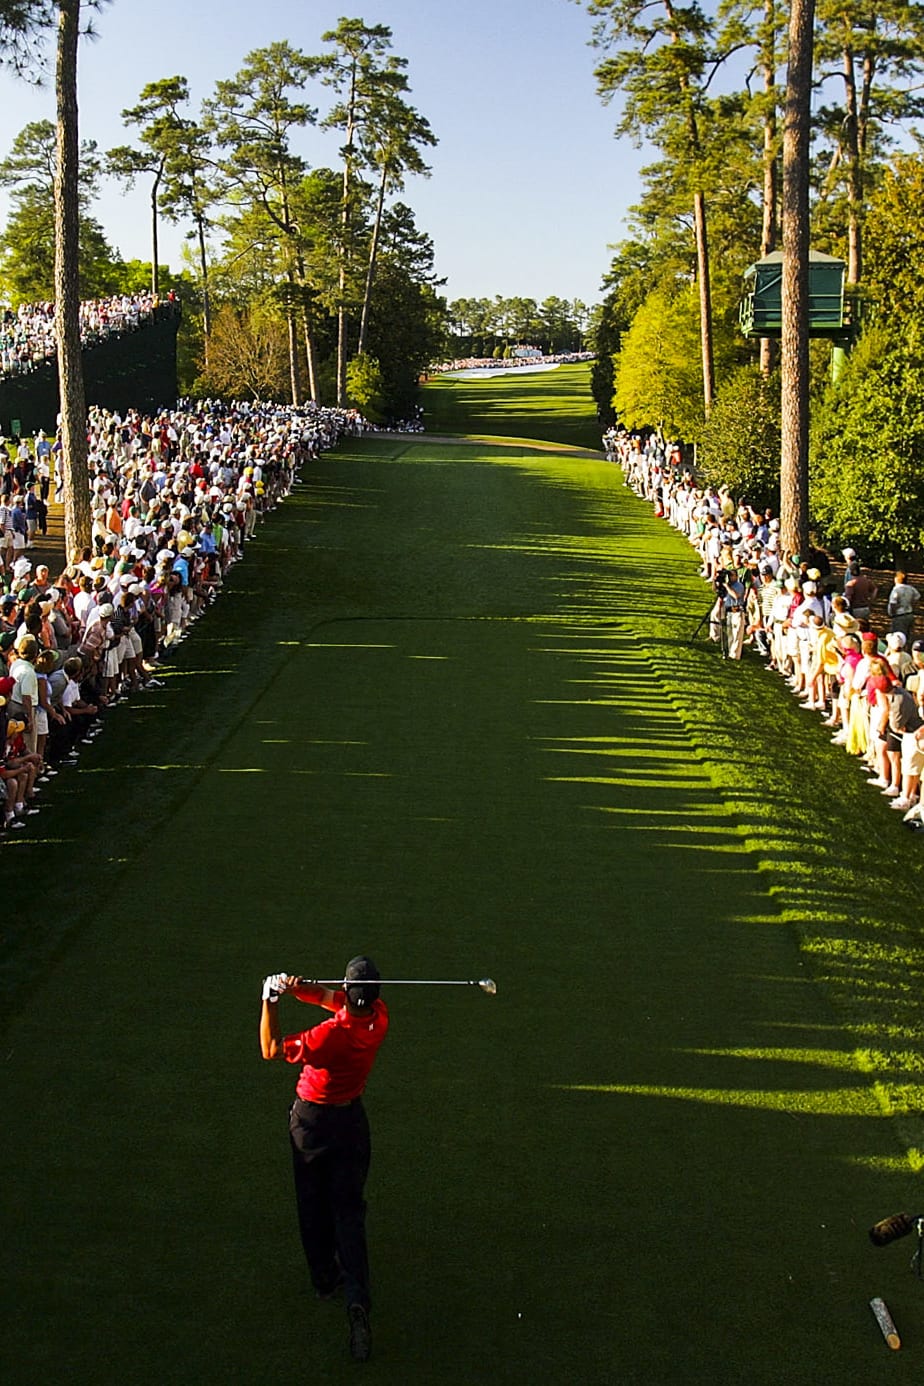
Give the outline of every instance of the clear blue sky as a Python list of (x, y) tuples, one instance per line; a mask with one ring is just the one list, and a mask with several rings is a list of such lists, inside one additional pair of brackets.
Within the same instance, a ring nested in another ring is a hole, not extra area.
[[(319, 38), (344, 14), (392, 27), (394, 54), (407, 58), (412, 101), (427, 118), (441, 143), (431, 153), (432, 178), (411, 180), (404, 195), (436, 246), (438, 274), (447, 277), (447, 296), (562, 296), (596, 303), (611, 256), (607, 246), (623, 237), (625, 209), (636, 199), (641, 153), (612, 134), (617, 112), (600, 104), (592, 72), (598, 55), (588, 46), (592, 24), (582, 6), (570, 0), (368, 0), (355, 6), (335, 0), (114, 0), (97, 17), (98, 40), (81, 44), (79, 79), (82, 135), (107, 148), (131, 138), (119, 118), (147, 82), (178, 73), (188, 77), (195, 109), (219, 79), (233, 75), (251, 50), (283, 39), (309, 53), (324, 51)], [(95, 210), (111, 241), (126, 258), (150, 258), (147, 194), (141, 188), (127, 195), (108, 183)], [(8, 75), (0, 76), (0, 154), (6, 154), (16, 133), (29, 121), (54, 117), (51, 90), (35, 91)], [(336, 164), (337, 139), (309, 129), (300, 150), (313, 166)], [(163, 227), (161, 256), (177, 266), (182, 233)], [(319, 87), (316, 104), (323, 104), (328, 94)]]

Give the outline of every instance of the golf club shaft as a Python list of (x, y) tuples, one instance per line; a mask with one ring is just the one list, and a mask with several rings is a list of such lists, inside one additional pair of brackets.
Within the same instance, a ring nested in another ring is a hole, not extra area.
[[(378, 979), (374, 979), (374, 985), (410, 985), (433, 986), (481, 986), (484, 979), (450, 980), (406, 979)], [(312, 979), (300, 977), (296, 979), (298, 985), (317, 985), (340, 988), (344, 986), (344, 979)], [(362, 985), (362, 981), (356, 981), (353, 985)]]

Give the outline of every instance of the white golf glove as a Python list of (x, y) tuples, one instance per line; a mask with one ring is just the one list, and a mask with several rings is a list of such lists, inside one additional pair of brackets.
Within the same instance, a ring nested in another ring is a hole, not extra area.
[(286, 989), (286, 974), (279, 973), (268, 975), (263, 981), (262, 997), (263, 1001), (277, 1002), (280, 996)]

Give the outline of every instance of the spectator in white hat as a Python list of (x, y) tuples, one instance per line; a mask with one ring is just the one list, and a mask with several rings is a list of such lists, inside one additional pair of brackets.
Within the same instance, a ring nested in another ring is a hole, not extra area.
[(886, 638), (886, 657), (893, 672), (897, 678), (904, 682), (907, 677), (913, 670), (914, 665), (910, 653), (906, 648), (907, 644), (905, 634), (899, 631), (893, 631)]
[(844, 579), (844, 589), (846, 590), (847, 585), (851, 579), (859, 574), (859, 565), (856, 550), (851, 547), (842, 550), (842, 555), (846, 565)]

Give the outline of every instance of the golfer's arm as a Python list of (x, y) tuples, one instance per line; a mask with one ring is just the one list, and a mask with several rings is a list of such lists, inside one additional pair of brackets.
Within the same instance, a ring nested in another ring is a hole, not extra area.
[(328, 988), (317, 985), (308, 984), (301, 986), (296, 985), (297, 978), (292, 977), (287, 979), (289, 984), (287, 994), (294, 996), (300, 1002), (319, 1005), (328, 1010), (333, 1011), (337, 1010), (334, 991)]
[(260, 1042), (262, 1057), (266, 1060), (280, 1059), (284, 1058), (281, 1033), (278, 1016), (278, 1002), (263, 1000), (260, 1024)]

